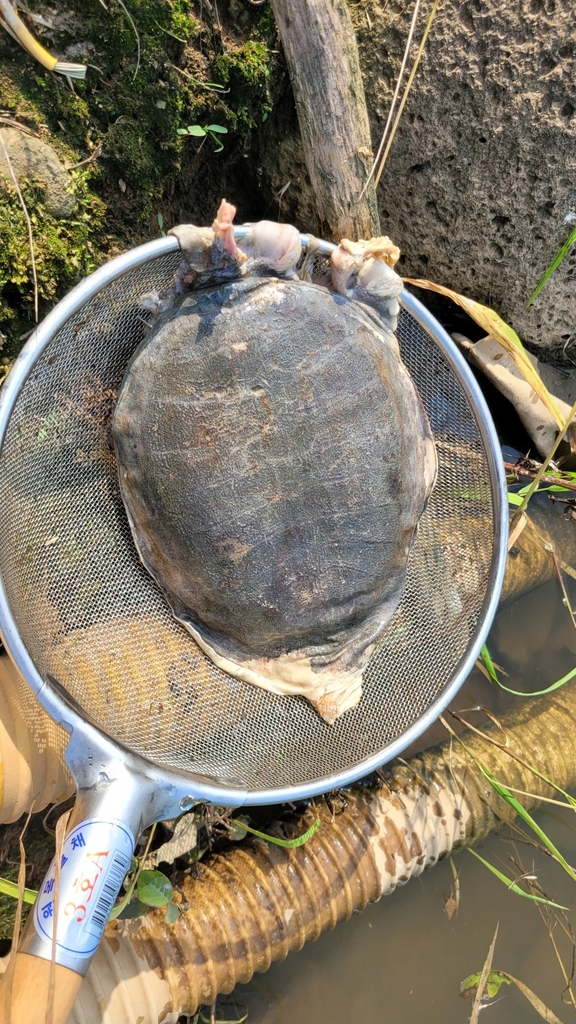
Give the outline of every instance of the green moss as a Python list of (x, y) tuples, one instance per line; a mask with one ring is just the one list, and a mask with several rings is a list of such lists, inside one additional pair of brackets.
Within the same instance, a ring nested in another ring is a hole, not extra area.
[[(89, 64), (86, 80), (73, 82), (73, 91), (63, 77), (45, 71), (0, 29), (0, 92), (3, 110), (41, 134), (70, 165), (86, 160), (98, 148), (99, 158), (88, 166), (88, 173), (74, 172), (78, 211), (71, 221), (54, 221), (43, 208), (41, 191), (30, 182), (23, 190), (33, 221), (42, 314), (82, 276), (109, 256), (157, 235), (157, 213), (162, 212), (167, 223), (189, 208), (189, 195), (206, 194), (206, 182), (211, 183), (210, 198), (220, 176), (229, 183), (230, 167), (242, 178), (250, 146), (272, 108), (272, 84), (278, 59), (270, 53), (276, 46), (274, 19), (269, 8), (251, 10), (244, 4), (231, 0), (219, 12), (225, 22), (223, 32), (190, 0), (132, 0), (126, 3), (139, 35), (140, 59), (135, 31), (121, 6), (112, 0), (105, 10), (99, 0), (66, 0), (66, 28), (47, 34), (37, 23), (30, 26), (51, 53)], [(0, 329), (10, 336), (9, 354), (17, 351), (19, 337), (33, 326), (30, 263), (24, 218), (14, 194), (0, 193), (0, 226), (4, 243), (0, 256)], [(178, 134), (178, 128), (193, 124), (219, 123), (228, 129), (222, 154)], [(229, 92), (217, 93), (203, 83), (220, 82)], [(45, 10), (41, 0), (29, 0), (30, 7)]]
[[(58, 296), (95, 268), (100, 258), (95, 236), (104, 216), (104, 203), (89, 191), (87, 172), (77, 171), (75, 175), (76, 210), (69, 220), (57, 220), (48, 213), (43, 204), (43, 189), (31, 183), (20, 182), (20, 186), (31, 221), (38, 288), (40, 315), (44, 315), (52, 306)], [(15, 354), (21, 334), (28, 332), (33, 321), (34, 293), (31, 256), (25, 216), (13, 192), (0, 192), (0, 232), (3, 242), (0, 252), (0, 331), (8, 335), (9, 341), (2, 352), (4, 358)]]

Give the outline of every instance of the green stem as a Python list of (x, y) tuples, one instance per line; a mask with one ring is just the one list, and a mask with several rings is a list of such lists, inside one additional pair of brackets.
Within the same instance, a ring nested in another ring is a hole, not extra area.
[(525, 510), (532, 495), (537, 489), (551, 462), (576, 412), (576, 401), (572, 407), (561, 430), (560, 430), (552, 447), (546, 458), (540, 467), (535, 477), (527, 491), (521, 503), (513, 517), (511, 525), (512, 530)]

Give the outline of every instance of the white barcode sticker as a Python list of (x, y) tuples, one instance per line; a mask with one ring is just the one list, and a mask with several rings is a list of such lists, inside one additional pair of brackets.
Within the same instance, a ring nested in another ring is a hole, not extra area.
[[(119, 824), (102, 820), (87, 820), (80, 823), (65, 839), (61, 861), (59, 907), (57, 925), (57, 948), (83, 958), (91, 956), (97, 948), (110, 913), (130, 865), (134, 847), (134, 840), (129, 830)], [(55, 859), (45, 879), (34, 907), (34, 922), (38, 935), (52, 943), (55, 915), (54, 903), (55, 893)]]

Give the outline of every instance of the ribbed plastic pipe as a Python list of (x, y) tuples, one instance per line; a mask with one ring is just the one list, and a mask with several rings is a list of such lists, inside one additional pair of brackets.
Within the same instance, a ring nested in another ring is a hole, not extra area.
[(41, 811), (50, 803), (58, 802), (73, 794), (74, 786), (64, 760), (64, 753), (69, 737), (63, 729), (57, 726), (40, 706), (17, 670), (6, 655), (0, 658), (0, 823), (13, 822), (29, 810)]
[[(509, 807), (497, 799), (459, 745), (446, 743), (404, 764), (396, 764), (376, 786), (356, 786), (347, 793), (348, 806), (334, 817), (323, 799), (283, 827), (287, 836), (300, 834), (319, 813), (322, 827), (305, 846), (287, 851), (255, 838), (200, 864), (197, 878), (188, 878), (182, 889), (191, 906), (174, 925), (166, 925), (163, 912), (154, 912), (138, 920), (111, 923), (80, 993), (68, 1024), (175, 1024), (180, 1014), (193, 1014), (199, 1005), (206, 1005), (290, 953), (423, 871), (452, 852), (479, 841), (503, 819), (509, 820)], [(539, 770), (565, 789), (576, 785), (576, 683), (543, 700), (531, 700), (501, 718), (512, 750), (529, 757)], [(465, 743), (506, 785), (539, 795), (550, 795), (549, 789), (514, 759), (473, 734), (465, 734)], [(503, 733), (492, 726), (486, 730), (501, 742)], [(538, 801), (524, 798), (525, 807), (535, 807)]]

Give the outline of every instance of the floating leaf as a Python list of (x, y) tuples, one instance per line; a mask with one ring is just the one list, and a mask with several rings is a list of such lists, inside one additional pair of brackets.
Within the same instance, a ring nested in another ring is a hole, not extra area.
[[(485, 992), (489, 999), (495, 998), (503, 985), (515, 984), (543, 1019), (549, 1024), (562, 1024), (558, 1017), (554, 1014), (532, 990), (521, 981), (508, 973), (503, 971), (490, 971), (485, 986)], [(469, 976), (460, 984), (460, 994), (465, 997), (469, 997), (477, 988), (482, 974), (478, 973)]]
[(563, 429), (565, 422), (553, 396), (549, 392), (530, 360), (518, 335), (495, 311), (448, 288), (426, 279), (416, 279), (404, 278), (405, 283), (444, 295), (460, 306), (511, 356), (519, 370), (552, 415), (559, 428)]
[(162, 873), (158, 871), (143, 870), (140, 874), (137, 884), (137, 891), (138, 897), (143, 903), (153, 907), (163, 907), (172, 899), (174, 890), (168, 878)]
[[(485, 991), (489, 998), (493, 998), (498, 995), (499, 990), (503, 984), (510, 984), (512, 980), (500, 972), (494, 971), (490, 971), (486, 982)], [(464, 997), (468, 997), (474, 993), (478, 986), (482, 972), (478, 973), (471, 975), (462, 981), (460, 985), (460, 995)]]

